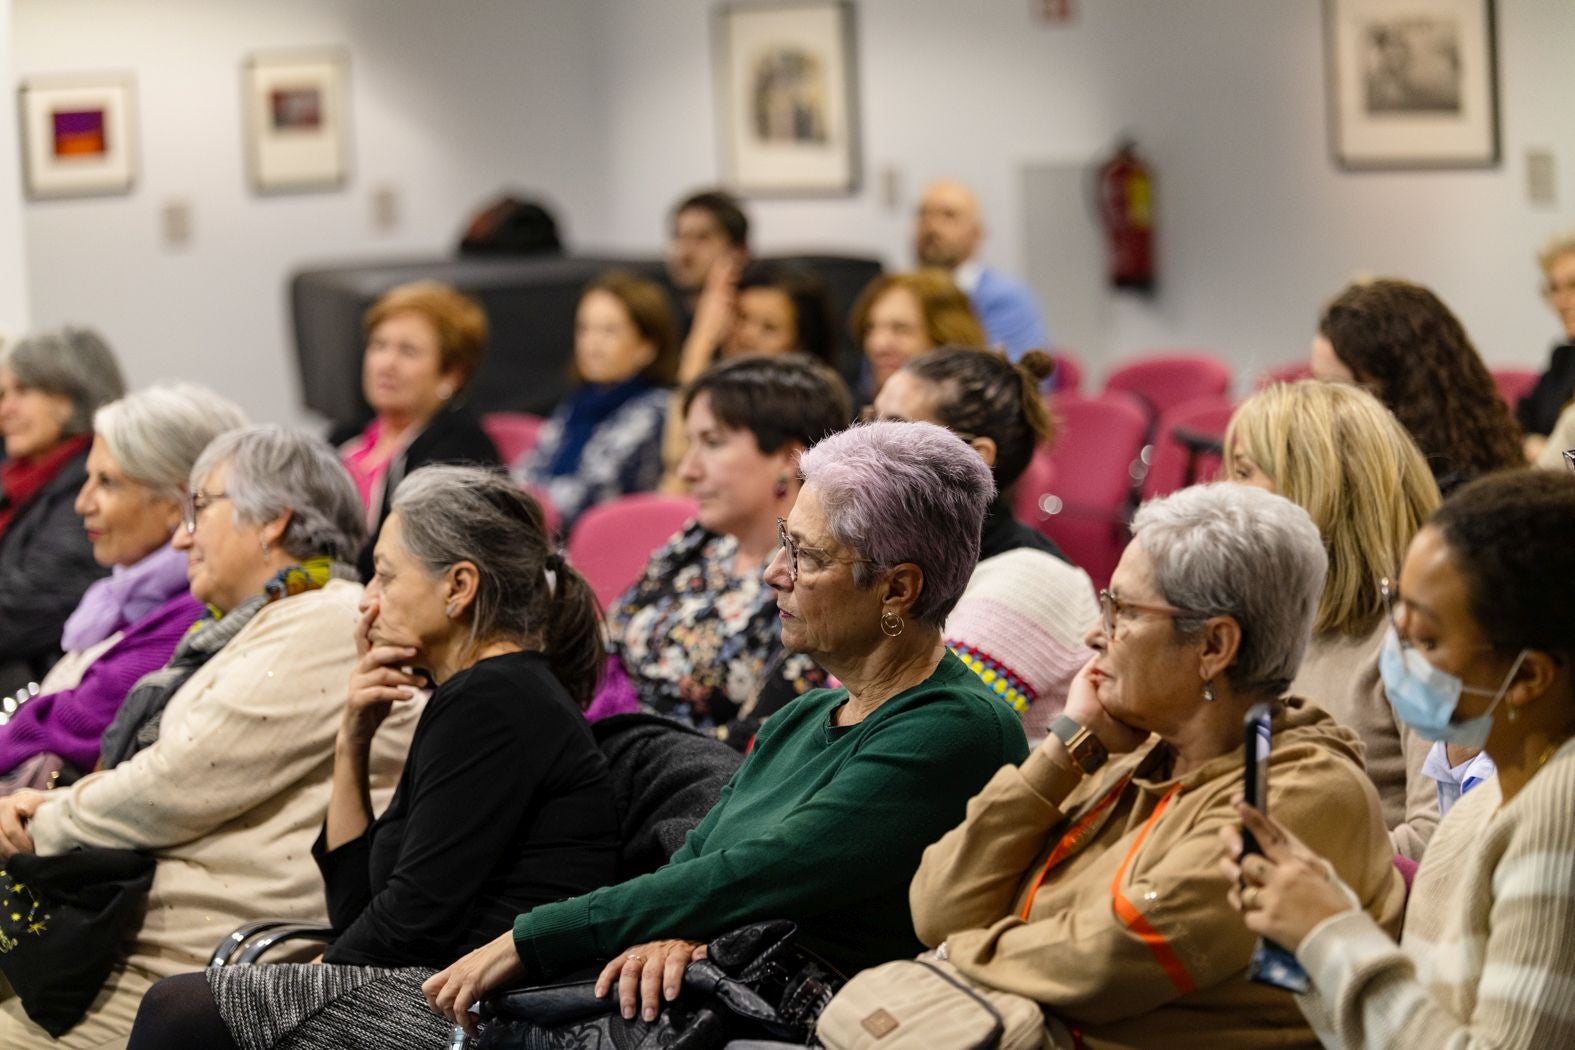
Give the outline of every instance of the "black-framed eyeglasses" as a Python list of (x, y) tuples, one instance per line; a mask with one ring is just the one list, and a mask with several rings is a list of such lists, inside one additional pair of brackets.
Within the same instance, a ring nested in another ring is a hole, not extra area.
[(182, 523), (187, 535), (194, 535), (199, 515), (215, 502), (229, 498), (226, 492), (206, 493), (198, 491), (185, 494), (182, 506)]
[(790, 579), (796, 583), (799, 577), (799, 554), (808, 552), (815, 561), (827, 564), (837, 563), (852, 564), (875, 564), (868, 559), (835, 557), (823, 548), (802, 545), (793, 540), (788, 532), (785, 519), (778, 516), (776, 520), (779, 537), (779, 547), (785, 550)]
[(1137, 602), (1119, 598), (1107, 588), (1099, 590), (1098, 597), (1102, 618), (1102, 626), (1107, 640), (1114, 637), (1119, 619), (1135, 612), (1166, 616), (1176, 619), (1207, 619), (1210, 614), (1169, 605)]

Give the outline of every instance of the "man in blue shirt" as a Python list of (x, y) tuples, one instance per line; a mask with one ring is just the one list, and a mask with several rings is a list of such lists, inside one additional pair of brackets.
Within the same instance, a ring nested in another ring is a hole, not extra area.
[(914, 230), (915, 255), (921, 265), (949, 270), (955, 282), (968, 295), (991, 343), (1002, 347), (1014, 361), (1029, 349), (1050, 349), (1050, 339), (1038, 305), (1029, 289), (1017, 280), (983, 264), (977, 254), (984, 233), (975, 196), (969, 188), (954, 180), (942, 180), (929, 185), (921, 199)]

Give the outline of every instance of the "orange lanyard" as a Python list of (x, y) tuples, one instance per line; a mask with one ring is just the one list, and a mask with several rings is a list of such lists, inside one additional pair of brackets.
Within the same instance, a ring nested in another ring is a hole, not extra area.
[(1065, 833), (1052, 850), (1047, 861), (1034, 881), (1019, 917), (1027, 922), (1036, 895), (1049, 872), (1078, 847), (1093, 825), (1104, 812), (1114, 804), (1131, 781), (1129, 776), (1120, 781)]

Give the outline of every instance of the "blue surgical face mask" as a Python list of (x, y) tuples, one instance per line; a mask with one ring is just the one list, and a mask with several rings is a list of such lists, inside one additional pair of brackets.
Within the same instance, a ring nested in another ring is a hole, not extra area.
[[(1402, 645), (1395, 629), (1391, 627), (1386, 634), (1380, 653), (1379, 670), (1386, 694), (1398, 718), (1425, 740), (1453, 744), (1461, 747), (1480, 748), (1485, 744), (1492, 725), (1493, 714), (1525, 656), (1527, 650), (1522, 650), (1497, 691), (1465, 686), (1460, 678), (1434, 666), (1415, 648)], [(1482, 714), (1459, 723), (1451, 721), (1463, 693), (1492, 696), (1490, 704)]]

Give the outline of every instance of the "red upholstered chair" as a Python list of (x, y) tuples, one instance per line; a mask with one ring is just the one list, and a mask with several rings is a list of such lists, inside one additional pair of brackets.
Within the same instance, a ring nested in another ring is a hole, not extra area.
[(1094, 397), (1058, 393), (1051, 396), (1050, 405), (1059, 423), (1057, 445), (1049, 457), (1053, 473), (1050, 488), (1028, 504), (1018, 503), (1022, 519), (1055, 541), (1077, 565), (1085, 569), (1098, 586), (1105, 586), (1127, 540), (1126, 517), (1133, 482), (1131, 468), (1143, 445), (1148, 427), (1147, 417), (1135, 399), (1125, 393), (1107, 393)]
[(1051, 378), (1051, 385), (1056, 393), (1081, 393), (1083, 368), (1077, 357), (1068, 351), (1060, 348), (1050, 350), (1050, 355), (1055, 362), (1055, 369)]
[(569, 538), (567, 549), (568, 560), (588, 580), (604, 608), (610, 604), (640, 577), (651, 555), (695, 514), (697, 505), (693, 499), (646, 493), (622, 497), (591, 508), (579, 517)]
[(1227, 398), (1207, 396), (1180, 403), (1162, 414), (1156, 426), (1151, 460), (1141, 488), (1141, 495), (1144, 500), (1164, 495), (1197, 482), (1212, 480), (1219, 474), (1222, 460), (1219, 448), (1235, 405)]
[(1538, 371), (1527, 369), (1505, 368), (1491, 370), (1491, 374), (1500, 395), (1513, 413), (1520, 399), (1534, 387), (1541, 375)]
[(1048, 448), (1040, 447), (1035, 453), (1029, 465), (1015, 484), (1013, 495), (1013, 514), (1022, 522), (1033, 523), (1039, 520), (1039, 501), (1043, 496), (1052, 492), (1055, 473), (1053, 454)]
[(1254, 390), (1260, 390), (1277, 383), (1288, 383), (1312, 377), (1311, 367), (1304, 361), (1274, 367), (1264, 372), (1254, 384)]
[(483, 415), (481, 423), (484, 430), (492, 440), (505, 464), (513, 465), (523, 455), (535, 447), (540, 429), (545, 421), (542, 417), (527, 413), (511, 412), (493, 412)]
[(1232, 380), (1231, 367), (1215, 356), (1200, 351), (1149, 356), (1131, 361), (1112, 372), (1105, 381), (1105, 393), (1122, 392), (1135, 396), (1143, 405), (1151, 421), (1181, 402), (1208, 395), (1223, 397), (1228, 391)]

